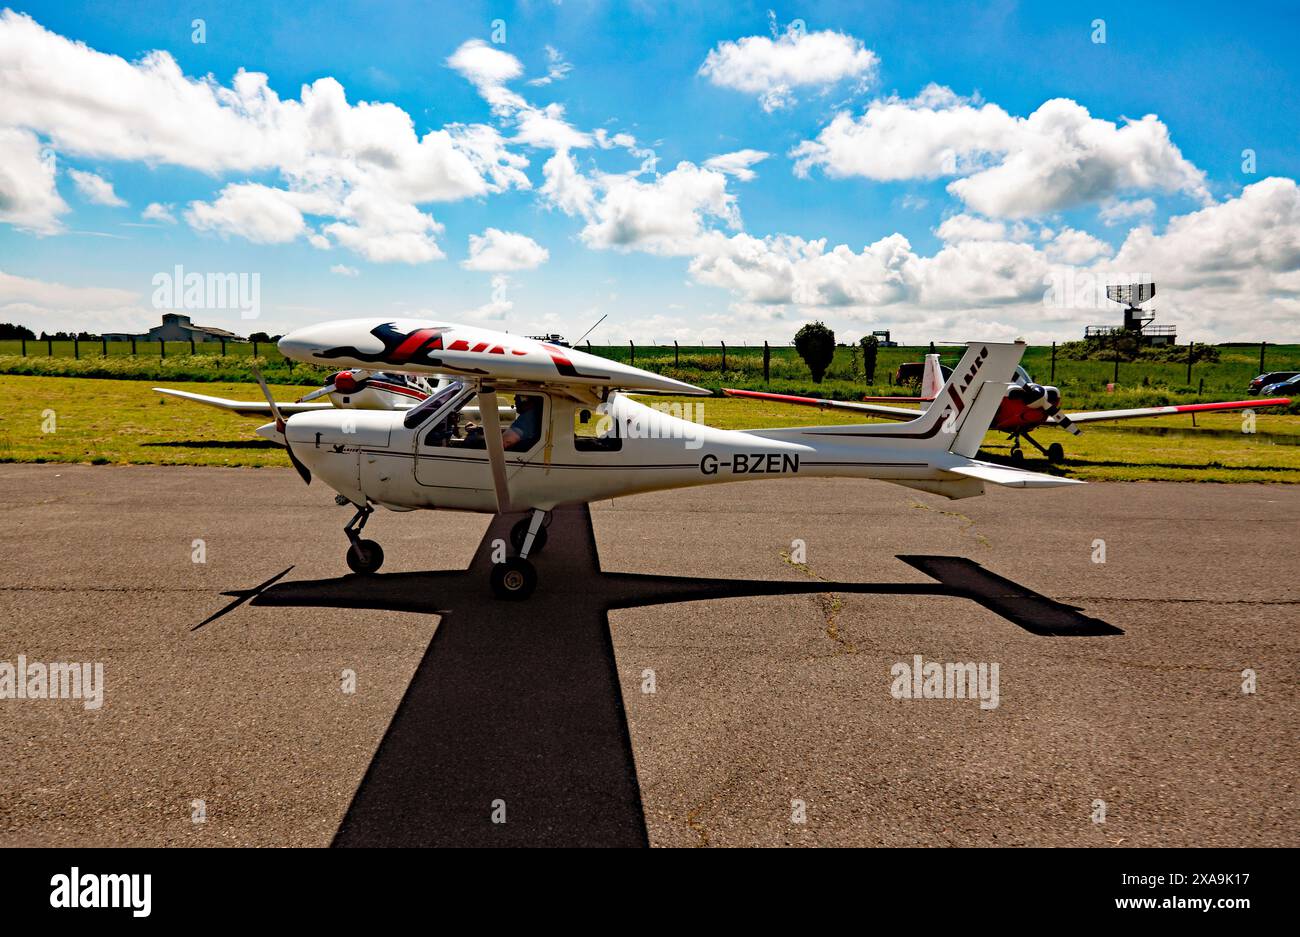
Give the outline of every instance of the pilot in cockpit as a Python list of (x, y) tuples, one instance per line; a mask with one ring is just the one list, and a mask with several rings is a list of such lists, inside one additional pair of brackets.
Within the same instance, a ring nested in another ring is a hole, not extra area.
[[(507, 450), (524, 451), (531, 449), (541, 436), (541, 425), (543, 410), (542, 397), (533, 395), (516, 395), (515, 400), (516, 419), (502, 433), (503, 448)], [(468, 426), (463, 441), (455, 441), (455, 429), (441, 437), (454, 445), (458, 445), (464, 448), (484, 448), (483, 430), (481, 426)], [(430, 445), (447, 444), (441, 441), (436, 442), (430, 441)]]

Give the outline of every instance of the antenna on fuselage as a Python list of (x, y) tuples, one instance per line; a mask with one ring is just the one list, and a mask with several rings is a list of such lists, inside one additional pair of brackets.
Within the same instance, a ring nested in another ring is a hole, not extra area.
[(575, 347), (581, 343), (597, 326), (607, 318), (608, 314), (604, 314), (586, 332), (573, 343)]

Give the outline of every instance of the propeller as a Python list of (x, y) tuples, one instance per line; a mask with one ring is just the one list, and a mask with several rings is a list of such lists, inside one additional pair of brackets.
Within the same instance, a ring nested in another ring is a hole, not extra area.
[(253, 364), (252, 371), (274, 415), (277, 431), (282, 435), (289, 459), (305, 483), (310, 484), (311, 480), (311, 473), (307, 468), (296, 456), (288, 439), (286, 429), (286, 422), (259, 368)]
[[(1060, 394), (1056, 387), (1046, 387), (1034, 383), (1030, 383), (1022, 386), (1028, 396), (1027, 405), (1041, 408), (1049, 419), (1055, 419), (1058, 426), (1075, 436), (1081, 435), (1081, 431), (1059, 408)], [(1056, 403), (1052, 401), (1054, 395)]]

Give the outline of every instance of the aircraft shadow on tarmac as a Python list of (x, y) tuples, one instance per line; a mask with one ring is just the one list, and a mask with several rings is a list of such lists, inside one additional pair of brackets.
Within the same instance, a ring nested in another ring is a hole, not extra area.
[[(899, 556), (935, 581), (924, 583), (869, 583), (711, 579), (601, 572), (589, 511), (581, 506), (556, 509), (539, 566), (542, 576), (537, 592), (524, 604), (493, 600), (487, 582), (493, 540), (507, 539), (514, 517), (498, 517), (489, 527), (469, 569), (280, 582), (292, 566), (253, 589), (228, 592), (235, 600), (192, 630), (200, 629), (241, 605), (370, 609), (438, 614), (443, 617), (335, 835), (335, 846), (529, 845), (646, 846), (648, 839), (607, 614), (612, 609), (735, 597), (833, 592), (968, 598), (1036, 636), (1097, 636), (1123, 634), (1122, 630), (990, 572), (964, 557)], [(504, 802), (506, 823), (491, 822), (495, 802)]]

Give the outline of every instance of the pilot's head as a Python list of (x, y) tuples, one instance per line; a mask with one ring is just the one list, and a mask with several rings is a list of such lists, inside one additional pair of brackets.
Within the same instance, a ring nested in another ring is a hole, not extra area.
[(533, 409), (538, 406), (540, 401), (538, 397), (534, 396), (518, 395), (515, 399), (515, 410), (519, 413), (525, 412)]

